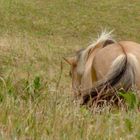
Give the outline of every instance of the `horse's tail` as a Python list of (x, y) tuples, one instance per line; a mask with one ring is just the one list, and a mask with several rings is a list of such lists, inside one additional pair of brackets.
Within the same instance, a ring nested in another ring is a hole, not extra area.
[(132, 87), (135, 83), (135, 75), (136, 71), (137, 61), (136, 57), (132, 54), (128, 54), (124, 53), (116, 58), (113, 63), (110, 69), (110, 70), (107, 75), (104, 79), (97, 82), (97, 85), (90, 90), (86, 91), (83, 96), (83, 99), (82, 103), (83, 105), (87, 103), (88, 103), (88, 101), (98, 95), (98, 93), (107, 92), (112, 91), (110, 90), (114, 89), (118, 90), (123, 87), (126, 91)]

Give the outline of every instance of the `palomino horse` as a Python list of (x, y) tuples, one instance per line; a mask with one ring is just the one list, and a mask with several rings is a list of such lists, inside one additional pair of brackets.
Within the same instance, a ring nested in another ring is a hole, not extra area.
[(88, 103), (88, 101), (100, 92), (103, 91), (108, 90), (108, 91), (112, 89), (113, 88), (119, 90), (117, 89), (123, 88), (124, 90), (128, 90), (135, 86), (139, 91), (140, 87), (140, 44), (130, 41), (122, 41), (118, 42), (113, 39), (111, 35), (111, 31), (110, 33), (105, 33), (103, 32), (99, 38), (92, 44), (85, 49), (83, 49), (77, 52), (76, 55), (70, 58), (64, 59), (71, 65), (71, 69), (70, 71), (72, 79), (72, 87), (75, 94), (77, 95), (80, 93), (81, 96), (84, 104)]

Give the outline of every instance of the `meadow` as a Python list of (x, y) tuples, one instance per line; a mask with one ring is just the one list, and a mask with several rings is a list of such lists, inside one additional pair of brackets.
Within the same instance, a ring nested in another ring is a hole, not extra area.
[(102, 29), (106, 28), (110, 30), (114, 29), (114, 32), (118, 40), (132, 40), (140, 43), (140, 0), (99, 0), (23, 0), (0, 0), (0, 140), (73, 140), (133, 140), (140, 139), (140, 112), (136, 109), (130, 110), (126, 112), (123, 108), (116, 111), (110, 111), (108, 107), (104, 107), (101, 113), (96, 112), (92, 113), (84, 107), (80, 107), (77, 103), (73, 101), (73, 97), (71, 89), (71, 79), (69, 76), (69, 66), (63, 61), (62, 57), (70, 56), (78, 49), (87, 47), (93, 40), (100, 33)]

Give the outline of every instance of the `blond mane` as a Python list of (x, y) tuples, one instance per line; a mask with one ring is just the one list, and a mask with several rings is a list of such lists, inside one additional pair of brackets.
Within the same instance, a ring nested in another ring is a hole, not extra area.
[(78, 67), (77, 71), (79, 74), (83, 74), (85, 68), (85, 64), (90, 50), (96, 47), (97, 45), (98, 47), (98, 44), (106, 42), (108, 40), (112, 40), (110, 41), (116, 42), (113, 38), (112, 32), (114, 31), (106, 32), (108, 31), (102, 31), (100, 35), (98, 35), (98, 38), (94, 40), (92, 44), (88, 46), (85, 50), (82, 51), (80, 57), (78, 61)]

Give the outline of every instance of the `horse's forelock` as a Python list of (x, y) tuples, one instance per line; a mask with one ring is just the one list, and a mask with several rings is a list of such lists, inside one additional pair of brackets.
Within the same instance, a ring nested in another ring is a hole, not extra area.
[(81, 49), (77, 51), (76, 52), (76, 56), (78, 62), (80, 58), (82, 54), (82, 52), (86, 49), (81, 48), (83, 49)]
[(82, 75), (84, 71), (84, 64), (85, 60), (84, 62), (85, 56), (84, 57), (85, 52), (84, 54), (85, 49), (81, 49), (76, 52), (77, 68), (77, 73), (80, 75)]

